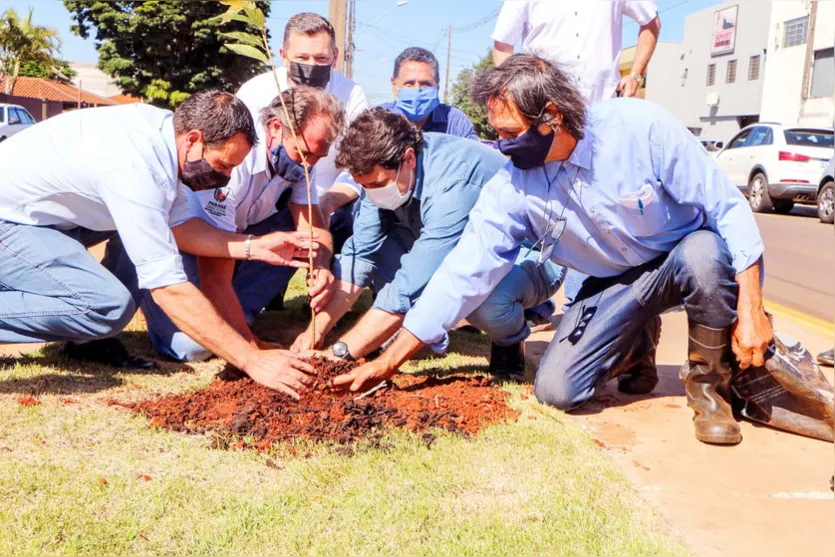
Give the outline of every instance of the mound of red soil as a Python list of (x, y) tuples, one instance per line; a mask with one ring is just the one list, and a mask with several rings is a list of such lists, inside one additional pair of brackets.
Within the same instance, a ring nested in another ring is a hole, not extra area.
[[(331, 390), (327, 386), (330, 379), (358, 364), (313, 360), (318, 372), (315, 386), (301, 394), (302, 400), (297, 402), (284, 395), (259, 385), (246, 377), (231, 381), (216, 380), (204, 390), (184, 395), (173, 395), (154, 400), (126, 405), (150, 418), (152, 425), (180, 432), (197, 433), (214, 432), (223, 436), (238, 437), (237, 446), (266, 450), (275, 443), (290, 442), (298, 439), (345, 444), (370, 437), (379, 439), (386, 427), (404, 428), (417, 433), (424, 433), (434, 427), (471, 436), (490, 423), (516, 419), (519, 413), (507, 406), (508, 393), (492, 384), (488, 378), (471, 376), (425, 377), (398, 375), (387, 387), (356, 401), (357, 393)], [(431, 442), (432, 436), (428, 435), (426, 441)]]

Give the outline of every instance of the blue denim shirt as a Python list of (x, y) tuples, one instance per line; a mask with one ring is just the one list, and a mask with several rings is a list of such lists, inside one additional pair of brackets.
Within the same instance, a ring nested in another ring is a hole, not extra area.
[[(477, 140), (478, 138), (476, 134), (472, 123), (466, 114), (457, 108), (444, 104), (439, 104), (431, 114), (422, 129), (425, 132), (434, 132), (443, 133), (459, 137)], [(392, 101), (379, 105), (384, 109), (400, 113), (402, 113), (396, 106), (396, 101)]]
[(525, 239), (535, 244), (556, 263), (595, 277), (613, 277), (670, 252), (685, 236), (703, 227), (715, 231), (726, 241), (737, 273), (756, 263), (765, 249), (748, 202), (684, 126), (655, 104), (638, 99), (612, 99), (589, 108), (583, 137), (566, 161), (548, 162), (545, 166), (523, 171), (508, 163), (485, 187), (473, 211), (461, 240), (427, 286), (422, 297), (407, 316), (403, 326), (428, 345), (442, 342), (448, 329), (479, 306), (511, 268)]
[[(401, 207), (393, 211), (378, 208), (363, 195), (361, 208), (354, 225), (354, 234), (346, 243), (341, 253), (334, 261), (333, 269), (335, 278), (361, 286), (368, 286), (379, 266), (385, 265), (397, 269), (392, 280), (379, 291), (373, 307), (394, 314), (405, 314), (415, 303), (429, 280), (458, 241), (484, 184), (494, 176), (504, 163), (504, 157), (497, 152), (477, 142), (443, 134), (425, 133), (423, 152), (418, 156), (414, 189), (411, 199)], [(404, 254), (398, 261), (382, 261), (381, 251), (386, 241), (399, 243)]]

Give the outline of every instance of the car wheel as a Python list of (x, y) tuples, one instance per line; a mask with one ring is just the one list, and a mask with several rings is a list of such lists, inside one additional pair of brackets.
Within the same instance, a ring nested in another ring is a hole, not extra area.
[(773, 200), (773, 204), (775, 212), (782, 214), (786, 214), (790, 212), (794, 207), (794, 202), (790, 200)]
[(4, 136), (0, 137), (0, 143), (2, 143), (6, 138), (7, 137)]
[(772, 201), (768, 192), (768, 183), (765, 176), (762, 172), (757, 172), (751, 179), (749, 183), (749, 203), (753, 211), (763, 213), (772, 211), (773, 207)]
[(835, 223), (835, 182), (829, 180), (823, 187), (817, 197), (817, 210), (820, 221), (827, 224), (831, 224)]

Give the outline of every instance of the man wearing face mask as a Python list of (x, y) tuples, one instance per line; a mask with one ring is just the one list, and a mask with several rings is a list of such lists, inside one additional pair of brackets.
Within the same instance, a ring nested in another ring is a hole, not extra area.
[[(305, 12), (292, 16), (285, 25), (282, 47), (279, 52), (283, 66), (276, 71), (281, 91), (297, 86), (307, 86), (319, 88), (332, 95), (344, 105), (347, 123), (368, 107), (368, 101), (361, 87), (335, 69), (338, 55), (334, 28), (327, 19), (315, 13)], [(347, 173), (340, 172), (334, 164), (335, 152), (318, 162), (315, 183), (321, 209), (334, 238), (336, 252), (351, 234), (353, 221), (352, 205), (345, 205), (358, 196), (360, 188)], [(242, 85), (237, 94), (250, 109), (255, 119), (259, 117), (261, 110), (270, 104), (279, 92), (273, 72), (268, 72), (251, 79)]]
[[(358, 115), (346, 133), (337, 160), (340, 167), (347, 168), (365, 191), (354, 234), (334, 263), (335, 291), (330, 303), (316, 317), (316, 339), (312, 335), (312, 326), (299, 337), (292, 348), (300, 351), (320, 347), (326, 334), (353, 305), (365, 287), (374, 284), (378, 293), (371, 310), (331, 348), (332, 355), (347, 359), (363, 357), (379, 347), (399, 329), (405, 315), (420, 297), (426, 284), (459, 240), (483, 186), (504, 163), (504, 158), (494, 150), (477, 142), (444, 134), (422, 133), (404, 117), (379, 107)], [(519, 263), (497, 289), (495, 296), (465, 316), (471, 324), (486, 332), (493, 341), (490, 368), (497, 375), (516, 375), (524, 368), (520, 342), (530, 333), (523, 311), (550, 298), (560, 286), (564, 269), (549, 262), (538, 266), (520, 256)]]
[(441, 103), (439, 99), (439, 65), (435, 56), (428, 50), (418, 47), (409, 47), (398, 55), (394, 63), (394, 69), (391, 81), (393, 94), (397, 99), (379, 106), (400, 113), (416, 124), (423, 132), (437, 132), (477, 140), (476, 134), (472, 122), (462, 111), (454, 107)]
[[(242, 162), (256, 141), (254, 124), (247, 108), (231, 94), (213, 90), (192, 94), (174, 113), (143, 104), (72, 111), (47, 120), (1, 143), (0, 156), (4, 162), (0, 197), (0, 343), (67, 341), (78, 343), (113, 337), (132, 319), (136, 306), (129, 290), (85, 249), (118, 234), (136, 270), (137, 286), (146, 289), (171, 320), (203, 346), (240, 368), (260, 383), (290, 393), (310, 382), (310, 366), (286, 351), (265, 350), (233, 329), (199, 290), (188, 282), (170, 224), (184, 208), (184, 190), (224, 187), (234, 167)], [(290, 260), (305, 244), (285, 234), (284, 241), (269, 244), (278, 251), (274, 259)], [(239, 256), (254, 239), (228, 234), (221, 239), (229, 253)], [(107, 347), (100, 344), (87, 355), (106, 356)]]
[(689, 359), (681, 371), (689, 405), (694, 411), (695, 436), (704, 443), (737, 444), (742, 438), (729, 404), (732, 357), (742, 369), (761, 365), (773, 332), (763, 309), (760, 278), (764, 245), (746, 201), (684, 126), (654, 104), (632, 99), (608, 100), (587, 108), (569, 76), (547, 61), (530, 55), (516, 55), (479, 77), (473, 85), (474, 98), (487, 106), (490, 122), (500, 135), (499, 149), (512, 159), (484, 188), (464, 234), (425, 289), (394, 342), (380, 358), (334, 381), (357, 390), (367, 381), (387, 378), (423, 345), (442, 342), (450, 328), (482, 303), (511, 270), (525, 239), (542, 249), (542, 259), (568, 265), (590, 276), (559, 325), (537, 373), (533, 392), (540, 401), (568, 411), (581, 407), (608, 380), (616, 377), (621, 392), (649, 394), (658, 382), (655, 358), (657, 338), (656, 317), (667, 309), (683, 304), (689, 318)]
[[(183, 256), (184, 266), (190, 282), (199, 286), (222, 315), (246, 338), (254, 338), (249, 326), (273, 298), (284, 289), (302, 263), (297, 260), (286, 266), (261, 260), (246, 260), (236, 263), (222, 244), (211, 240), (212, 236), (206, 234), (207, 224), (222, 230), (257, 237), (278, 231), (291, 232), (298, 230), (299, 237), (307, 237), (309, 226), (313, 227), (319, 246), (315, 263), (316, 271), (310, 283), (311, 306), (318, 310), (326, 304), (333, 278), (330, 270), (331, 244), (329, 234), (324, 229), (314, 189), (312, 222), (308, 222), (307, 193), (303, 161), (312, 166), (311, 174), (315, 175), (315, 165), (328, 154), (331, 145), (344, 126), (344, 111), (338, 100), (321, 90), (310, 87), (296, 87), (282, 94), (289, 115), (297, 120), (288, 122), (279, 98), (262, 110), (259, 123), (265, 134), (264, 144), (255, 146), (241, 165), (235, 168), (226, 188), (191, 193), (188, 200), (188, 210), (178, 217), (173, 230)], [(155, 348), (166, 357), (181, 361), (203, 361), (213, 354), (179, 329), (149, 295), (143, 295), (139, 304), (147, 318), (149, 335)], [(290, 193), (288, 207), (278, 211), (275, 203), (286, 192)], [(293, 137), (294, 131), (302, 147), (299, 151)]]

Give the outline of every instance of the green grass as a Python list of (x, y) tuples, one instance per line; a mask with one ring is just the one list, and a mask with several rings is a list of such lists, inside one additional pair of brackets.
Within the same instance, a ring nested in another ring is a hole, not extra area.
[[(53, 348), (5, 366), (0, 376), (0, 555), (549, 555), (684, 555), (688, 552), (586, 435), (571, 425), (560, 412), (536, 404), (527, 385), (508, 385), (514, 406), (523, 412), (517, 423), (494, 425), (470, 441), (441, 431), (429, 449), (413, 434), (390, 432), (382, 449), (359, 446), (350, 458), (330, 447), (301, 446), (267, 455), (246, 451), (212, 449), (210, 436), (191, 436), (148, 428), (148, 420), (107, 402), (196, 389), (208, 383), (223, 366), (217, 361), (191, 366), (165, 364), (159, 374), (124, 373), (101, 367), (82, 369), (59, 360)], [(453, 351), (445, 357), (418, 360), (411, 369), (484, 370), (487, 342), (479, 335), (453, 334)], [(300, 330), (306, 317), (296, 296), (287, 311), (266, 316), (257, 326), (261, 333), (285, 342)], [(152, 356), (139, 321), (125, 337), (131, 349)], [(15, 399), (24, 394), (35, 394), (42, 404), (22, 407)], [(297, 281), (291, 294), (301, 292)]]

